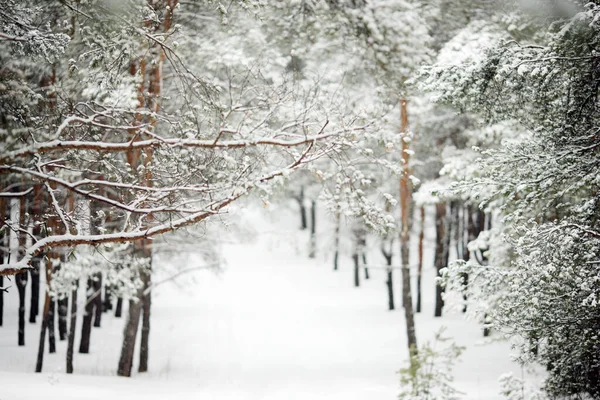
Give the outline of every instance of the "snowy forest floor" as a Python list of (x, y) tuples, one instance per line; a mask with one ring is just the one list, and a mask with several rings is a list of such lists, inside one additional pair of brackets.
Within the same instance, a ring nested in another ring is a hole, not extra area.
[[(348, 250), (341, 256), (339, 271), (333, 271), (331, 225), (324, 222), (318, 231), (319, 251), (316, 259), (308, 259), (306, 248), (308, 232), (294, 229), (299, 219), (291, 209), (271, 206), (271, 210), (246, 213), (239, 224), (251, 227), (252, 242), (223, 244), (222, 249), (226, 262), (221, 273), (202, 269), (159, 287), (154, 291), (151, 326), (150, 371), (128, 379), (115, 376), (125, 318), (117, 319), (111, 313), (103, 315), (102, 328), (93, 329), (90, 354), (75, 354), (75, 375), (65, 375), (66, 342), (57, 342), (56, 354), (46, 354), (43, 374), (33, 374), (39, 335), (39, 323), (26, 325), (26, 347), (16, 347), (18, 298), (16, 288), (5, 296), (4, 326), (0, 328), (0, 400), (32, 399), (60, 400), (109, 398), (118, 399), (203, 399), (220, 400), (297, 399), (394, 400), (400, 384), (396, 372), (407, 363), (404, 317), (400, 304), (400, 271), (395, 271), (396, 310), (388, 312), (384, 269), (373, 269), (369, 280), (362, 279), (360, 288), (353, 288), (352, 262)], [(441, 326), (447, 326), (446, 335), (466, 349), (454, 370), (455, 386), (464, 393), (464, 399), (501, 399), (498, 376), (511, 371), (521, 378), (521, 368), (510, 360), (510, 345), (505, 342), (484, 340), (480, 326), (456, 312), (433, 318), (434, 285), (433, 250), (433, 228), (426, 230), (426, 256), (424, 270), (423, 312), (416, 316), (416, 328), (420, 343), (431, 339)], [(368, 256), (373, 265), (384, 265), (377, 243), (373, 237)], [(327, 219), (322, 211), (319, 221)]]

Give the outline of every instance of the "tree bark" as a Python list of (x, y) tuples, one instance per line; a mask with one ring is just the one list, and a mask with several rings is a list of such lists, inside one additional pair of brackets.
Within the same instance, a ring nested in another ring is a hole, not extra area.
[(67, 349), (66, 362), (66, 372), (69, 374), (73, 373), (73, 369), (74, 347), (76, 327), (77, 317), (77, 300), (79, 281), (77, 281), (73, 290), (71, 294), (71, 305), (70, 324), (69, 329)]
[(354, 286), (359, 288), (360, 284), (360, 277), (359, 270), (360, 272), (359, 261), (359, 256), (357, 252), (355, 252), (352, 257), (353, 258), (354, 266)]
[(410, 140), (408, 126), (407, 99), (401, 99), (400, 103), (402, 146), (402, 175), (400, 181), (400, 200), (401, 222), (400, 239), (402, 271), (402, 295), (405, 314), (407, 338), (408, 349), (411, 356), (411, 364), (418, 351), (413, 310), (410, 276), (409, 255), (410, 212), (412, 197), (412, 190), (410, 180), (409, 157), (409, 146)]
[(62, 341), (66, 340), (68, 335), (68, 318), (69, 304), (68, 296), (57, 301), (58, 320), (58, 324), (59, 338)]
[(309, 251), (309, 258), (315, 258), (316, 256), (316, 201), (312, 199), (311, 204), (311, 225)]
[(55, 300), (51, 298), (49, 307), (49, 311), (47, 317), (47, 324), (49, 344), (49, 353), (55, 353), (56, 351), (55, 325), (55, 314), (56, 304)]
[(298, 200), (299, 205), (301, 221), (301, 230), (306, 230), (308, 227), (307, 218), (307, 214), (306, 210), (305, 201), (304, 186), (302, 185), (300, 189), (300, 193), (298, 197), (296, 197), (297, 202)]
[(118, 297), (117, 302), (115, 308), (115, 317), (117, 318), (121, 318), (122, 316), (122, 309), (123, 301), (122, 297)]
[[(121, 353), (118, 365), (117, 375), (122, 376), (130, 377), (133, 363), (133, 358), (135, 349), (135, 345), (139, 322), (143, 304), (141, 300), (130, 300), (126, 326), (124, 332), (124, 336)], [(143, 289), (139, 289), (137, 298), (142, 299), (143, 297)]]
[(82, 326), (82, 333), (80, 341), (79, 353), (83, 353), (85, 354), (89, 353), (90, 341), (92, 322), (94, 310), (94, 284), (92, 279), (88, 279), (86, 293), (86, 302)]
[(41, 257), (34, 257), (32, 261), (32, 266), (34, 268), (30, 270), (31, 280), (31, 299), (29, 319), (29, 323), (35, 323), (36, 319), (39, 314), (39, 305), (40, 283), (40, 275)]
[[(435, 258), (434, 262), (438, 276), (440, 276), (440, 272), (445, 266), (445, 250), (447, 237), (446, 226), (446, 202), (441, 202), (436, 205), (436, 239)], [(435, 298), (435, 307), (434, 316), (439, 318), (442, 314), (442, 310), (444, 305), (443, 296), (443, 287), (436, 283)]]
[(143, 307), (142, 320), (141, 339), (139, 372), (147, 372), (148, 370), (149, 337), (150, 331), (151, 295), (150, 286), (151, 288), (151, 268), (150, 271), (143, 274), (144, 290)]
[(28, 273), (26, 271), (16, 275), (15, 279), (17, 287), (19, 300), (18, 319), (18, 346), (25, 346), (25, 316), (26, 300), (25, 295), (28, 278)]
[(363, 234), (361, 238), (361, 250), (363, 265), (365, 276), (365, 280), (369, 280), (369, 271), (367, 267), (366, 248), (366, 231), (363, 231)]
[(390, 250), (386, 252), (384, 242), (381, 249), (383, 255), (386, 260), (386, 265), (388, 266), (387, 273), (387, 277), (386, 284), (388, 295), (388, 308), (390, 311), (395, 309), (394, 299), (393, 280), (392, 257), (393, 259), (392, 248), (393, 240), (390, 240)]
[[(26, 303), (25, 294), (28, 277), (27, 271), (15, 275), (15, 279), (17, 287), (19, 300), (18, 319), (18, 346), (25, 346), (25, 313)], [(27, 229), (26, 222), (26, 199), (24, 196), (19, 199), (19, 226), (25, 230)], [(20, 258), (24, 256), (24, 250), (26, 246), (26, 236), (23, 232), (18, 235), (19, 250)]]
[(101, 318), (103, 309), (102, 292), (102, 274), (98, 273), (95, 278), (93, 283), (94, 289), (94, 310), (95, 308), (94, 316), (94, 320), (93, 327), (101, 327)]
[(418, 259), (417, 282), (417, 295), (416, 312), (420, 314), (422, 307), (422, 281), (423, 259), (423, 251), (424, 233), (424, 229), (425, 209), (423, 205), (420, 208), (419, 237), (418, 250)]
[(335, 236), (335, 243), (334, 264), (334, 270), (338, 270), (339, 255), (340, 233), (341, 216), (339, 210), (336, 214)]
[(105, 286), (104, 295), (104, 299), (102, 307), (103, 312), (106, 312), (113, 309), (112, 299), (110, 293), (110, 289), (108, 285)]
[[(45, 342), (45, 338), (47, 329), (49, 312), (50, 312), (50, 301), (51, 303), (50, 295), (47, 289), (45, 293), (45, 299), (42, 320), (40, 335), (36, 365), (35, 372), (38, 373), (42, 372), (44, 354)], [(46, 281), (48, 286), (51, 279), (53, 253), (49, 252), (45, 267)], [(49, 221), (49, 225), (53, 225), (52, 221)]]

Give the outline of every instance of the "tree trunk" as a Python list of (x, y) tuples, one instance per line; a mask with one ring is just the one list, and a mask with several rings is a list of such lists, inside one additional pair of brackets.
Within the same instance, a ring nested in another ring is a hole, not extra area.
[(362, 236), (361, 239), (361, 251), (363, 264), (365, 276), (365, 279), (368, 280), (369, 278), (369, 271), (367, 267), (366, 248), (366, 231), (364, 231)]
[(402, 272), (402, 295), (405, 314), (407, 338), (407, 342), (412, 364), (414, 357), (417, 353), (417, 344), (411, 290), (409, 259), (410, 212), (412, 196), (412, 190), (410, 181), (409, 158), (409, 146), (410, 140), (408, 126), (407, 99), (401, 99), (400, 103), (402, 146), (402, 168), (403, 172), (400, 181), (400, 199), (401, 221), (400, 239)]
[(301, 186), (300, 193), (298, 197), (296, 197), (297, 202), (298, 200), (299, 205), (301, 221), (301, 230), (306, 230), (308, 226), (307, 221), (307, 215), (305, 203), (304, 186)]
[(394, 299), (393, 280), (392, 257), (393, 257), (391, 248), (393, 243), (394, 242), (390, 241), (390, 250), (388, 251), (385, 250), (384, 243), (382, 243), (382, 248), (381, 250), (383, 255), (386, 260), (386, 265), (388, 266), (387, 273), (387, 277), (386, 284), (388, 295), (388, 308), (390, 311), (395, 309)]
[[(0, 264), (5, 264), (5, 248), (8, 249), (7, 236), (5, 236), (4, 232), (0, 232)], [(0, 198), (0, 220), (3, 224), (6, 219), (6, 203), (4, 198)], [(4, 325), (3, 324), (4, 296), (4, 291), (0, 289), (0, 326)], [(0, 276), (0, 287), (4, 287), (4, 281), (3, 276)]]
[(359, 270), (360, 272), (359, 263), (359, 256), (357, 252), (355, 252), (352, 257), (353, 258), (354, 266), (354, 286), (359, 288), (360, 284), (360, 277)]
[(66, 340), (68, 335), (68, 317), (69, 305), (68, 296), (57, 301), (58, 317), (58, 323), (59, 339), (62, 341)]
[(340, 232), (341, 216), (339, 210), (336, 214), (335, 236), (335, 244), (334, 265), (334, 270), (338, 270), (339, 254)]
[(88, 279), (87, 285), (85, 310), (83, 318), (82, 331), (82, 335), (80, 341), (79, 353), (83, 353), (85, 354), (89, 353), (90, 341), (92, 322), (94, 310), (94, 284), (92, 279)]
[(316, 201), (312, 199), (311, 204), (311, 226), (309, 250), (309, 258), (315, 258), (316, 256)]
[(149, 290), (151, 286), (151, 272), (147, 271), (143, 276), (144, 286), (143, 285), (144, 292), (142, 321), (140, 354), (139, 373), (148, 371), (149, 336), (150, 330), (151, 300), (151, 291)]
[(105, 288), (104, 295), (104, 299), (102, 307), (103, 312), (106, 312), (113, 309), (112, 301), (110, 293), (110, 289), (108, 285), (106, 285)]
[(122, 309), (123, 301), (122, 297), (118, 297), (117, 302), (115, 308), (115, 317), (117, 318), (121, 318), (122, 316)]
[(93, 327), (101, 327), (101, 319), (103, 307), (102, 296), (102, 274), (98, 273), (93, 283), (94, 289), (94, 308), (95, 310)]
[[(446, 205), (445, 201), (440, 203), (436, 204), (436, 238), (435, 259), (434, 261), (438, 277), (440, 276), (440, 272), (445, 266), (445, 250), (447, 237), (446, 226)], [(435, 307), (434, 316), (439, 318), (442, 314), (442, 309), (444, 304), (443, 297), (443, 287), (436, 283), (435, 300)]]
[[(28, 279), (28, 273), (26, 271), (15, 275), (15, 279), (17, 287), (19, 299), (18, 322), (18, 346), (25, 346), (25, 302), (26, 304), (25, 295), (26, 287)], [(26, 222), (26, 200), (24, 196), (19, 199), (19, 225), (23, 230), (27, 229)], [(18, 235), (19, 250), (20, 258), (24, 257), (26, 244), (26, 236), (23, 232)]]
[(18, 346), (25, 346), (25, 316), (26, 300), (25, 295), (28, 278), (28, 274), (26, 271), (15, 275), (15, 279), (17, 287), (19, 300), (18, 319)]
[(37, 256), (32, 259), (32, 266), (34, 268), (30, 270), (31, 280), (31, 299), (29, 319), (30, 323), (36, 323), (36, 318), (39, 314), (39, 305), (40, 283), (40, 274), (41, 258)]
[[(122, 376), (130, 377), (133, 363), (134, 351), (140, 316), (143, 304), (141, 300), (130, 300), (126, 326), (124, 332), (124, 336), (121, 353), (118, 365), (117, 375)], [(138, 290), (138, 297), (139, 299), (143, 298), (143, 289)]]
[[(42, 320), (39, 343), (38, 350), (35, 373), (39, 373), (42, 372), (44, 353), (45, 343), (45, 339), (48, 322), (48, 318), (50, 310), (50, 305), (51, 301), (49, 292), (47, 289), (45, 293), (45, 299)], [(48, 256), (46, 263), (45, 270), (47, 286), (48, 286), (51, 278), (52, 262), (52, 251)], [(52, 225), (51, 220), (48, 224)]]
[(420, 206), (420, 219), (419, 232), (418, 255), (418, 259), (417, 282), (417, 295), (416, 312), (420, 314), (422, 307), (422, 281), (423, 259), (423, 252), (424, 232), (424, 228), (425, 210), (424, 206)]
[(49, 311), (47, 317), (47, 324), (49, 344), (49, 353), (55, 353), (56, 351), (55, 325), (55, 315), (56, 303), (54, 299), (51, 299), (49, 307)]
[(70, 322), (68, 339), (66, 361), (66, 372), (69, 374), (73, 373), (73, 365), (74, 347), (76, 327), (77, 317), (77, 300), (79, 281), (75, 282), (75, 288), (72, 292), (71, 297), (71, 307)]

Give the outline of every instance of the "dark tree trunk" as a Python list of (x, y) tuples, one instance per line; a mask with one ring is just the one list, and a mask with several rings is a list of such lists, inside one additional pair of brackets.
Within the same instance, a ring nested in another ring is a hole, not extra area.
[(82, 335), (80, 341), (79, 353), (83, 353), (85, 354), (89, 353), (90, 341), (92, 322), (94, 310), (94, 283), (92, 279), (88, 279), (87, 285), (86, 296), (86, 301), (85, 310), (83, 318), (82, 329)]
[(362, 258), (365, 276), (365, 279), (368, 280), (369, 278), (369, 271), (367, 267), (366, 248), (366, 231), (365, 231), (361, 239), (361, 248)]
[(35, 372), (40, 373), (42, 372), (43, 362), (45, 343), (45, 339), (47, 327), (47, 315), (46, 311), (49, 307), (49, 299), (47, 295), (44, 313), (42, 316), (42, 320), (40, 336), (36, 363), (36, 367)]
[(49, 310), (47, 317), (47, 324), (49, 344), (49, 353), (55, 353), (56, 351), (55, 325), (55, 314), (56, 304), (55, 300), (51, 299), (50, 303)]
[[(42, 372), (44, 353), (45, 343), (45, 339), (49, 317), (51, 299), (48, 290), (46, 290), (45, 297), (41, 328), (35, 372), (38, 373)], [(52, 254), (49, 254), (48, 261), (47, 261), (45, 270), (46, 276), (46, 281), (50, 282), (51, 277), (52, 263), (51, 258)]]
[[(468, 248), (468, 243), (476, 239), (475, 230), (475, 223), (474, 225), (472, 206), (468, 205), (463, 212), (466, 214), (466, 223), (467, 227), (466, 232), (466, 242), (463, 247), (463, 252), (462, 257), (465, 262), (470, 261), (471, 253)], [(468, 299), (466, 291), (466, 288), (469, 282), (469, 276), (467, 273), (463, 273), (462, 276), (463, 284), (465, 288), (465, 293), (463, 293), (463, 299), (465, 303), (463, 307), (463, 313), (466, 313), (467, 309), (467, 305), (466, 303)]]
[[(5, 260), (5, 253), (4, 249), (9, 247), (7, 242), (5, 241), (9, 238), (4, 235), (4, 232), (0, 232), (0, 263), (4, 263), (10, 260)], [(0, 198), (0, 220), (3, 221), (7, 218), (6, 208), (6, 201), (2, 198)], [(0, 326), (4, 325), (3, 324), (4, 296), (4, 291), (0, 289)], [(4, 287), (4, 281), (3, 276), (0, 276), (0, 287)]]
[(67, 349), (66, 362), (66, 370), (68, 374), (73, 373), (73, 364), (74, 348), (76, 327), (77, 317), (77, 299), (79, 282), (77, 281), (71, 295), (71, 305), (70, 324), (69, 329)]
[(102, 274), (98, 273), (93, 283), (94, 291), (94, 299), (93, 301), (95, 310), (93, 327), (101, 327), (101, 319), (103, 306), (102, 297)]
[(143, 277), (144, 285), (144, 290), (143, 307), (142, 320), (141, 339), (139, 372), (147, 372), (148, 370), (149, 337), (150, 331), (151, 299), (151, 292), (150, 288), (151, 284), (151, 272), (146, 272)]
[(36, 323), (36, 318), (39, 314), (39, 305), (40, 283), (40, 273), (41, 261), (40, 257), (37, 256), (32, 259), (32, 268), (34, 269), (30, 270), (31, 278), (31, 299), (29, 319), (29, 323)]
[(110, 289), (108, 285), (105, 286), (104, 295), (104, 299), (102, 308), (103, 312), (106, 312), (113, 309), (112, 301), (110, 293)]
[(307, 221), (307, 214), (304, 200), (305, 200), (304, 190), (304, 186), (301, 186), (300, 193), (298, 197), (296, 197), (297, 202), (298, 200), (300, 210), (301, 224), (301, 230), (306, 230), (308, 226)]
[(68, 334), (67, 330), (68, 324), (68, 318), (69, 304), (68, 296), (64, 298), (57, 301), (58, 317), (58, 323), (59, 339), (62, 341), (67, 339)]
[(25, 346), (25, 316), (26, 300), (25, 295), (28, 278), (28, 272), (22, 272), (15, 276), (17, 287), (19, 299), (18, 322), (18, 346)]
[(315, 258), (316, 254), (316, 201), (312, 199), (311, 204), (311, 224), (310, 239), (309, 258)]
[[(138, 301), (130, 300), (127, 321), (124, 333), (124, 336), (121, 353), (118, 365), (117, 375), (129, 377), (132, 369), (135, 344), (138, 328), (141, 311), (143, 306), (142, 301)], [(139, 299), (143, 297), (143, 291), (139, 289), (138, 294)]]
[(117, 318), (121, 318), (122, 316), (122, 311), (123, 299), (120, 297), (118, 297), (115, 308), (115, 317)]
[[(446, 229), (446, 203), (442, 202), (437, 204), (436, 205), (436, 232), (435, 265), (437, 271), (437, 275), (440, 276), (440, 272), (445, 266), (446, 256), (445, 258), (446, 252), (445, 248), (446, 246), (448, 233)], [(443, 287), (436, 283), (435, 307), (434, 316), (439, 318), (442, 314), (442, 309), (444, 304), (443, 297)]]
[(334, 265), (334, 270), (338, 270), (339, 254), (340, 232), (341, 216), (339, 210), (336, 214), (335, 236), (335, 244)]
[(382, 245), (382, 253), (386, 261), (386, 265), (388, 266), (387, 273), (387, 277), (386, 284), (388, 295), (388, 310), (394, 310), (395, 308), (394, 299), (393, 280), (392, 257), (392, 252), (391, 250), (392, 242), (390, 242), (390, 248), (389, 252), (385, 250), (383, 242)]
[(419, 240), (418, 247), (418, 258), (417, 281), (417, 293), (416, 312), (419, 313), (421, 312), (422, 304), (422, 281), (423, 259), (423, 253), (424, 231), (425, 208), (421, 205), (420, 210)]
[(359, 288), (360, 284), (360, 278), (359, 269), (360, 271), (359, 264), (359, 257), (358, 253), (354, 253), (352, 257), (354, 262), (354, 286)]

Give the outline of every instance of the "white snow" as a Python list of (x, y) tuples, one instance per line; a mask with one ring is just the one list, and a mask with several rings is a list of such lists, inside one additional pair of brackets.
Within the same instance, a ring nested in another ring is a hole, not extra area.
[[(396, 311), (387, 311), (384, 269), (372, 269), (370, 281), (361, 280), (361, 288), (353, 288), (352, 263), (347, 253), (342, 257), (339, 271), (332, 271), (332, 237), (329, 223), (322, 223), (317, 236), (321, 251), (316, 260), (306, 258), (308, 232), (295, 230), (300, 218), (289, 210), (270, 206), (267, 210), (255, 212), (243, 218), (241, 224), (254, 228), (256, 241), (244, 244), (227, 244), (222, 248), (228, 264), (221, 275), (201, 269), (193, 275), (182, 275), (173, 283), (163, 284), (154, 292), (151, 331), (150, 372), (127, 379), (115, 376), (124, 320), (104, 313), (101, 328), (93, 328), (90, 355), (75, 353), (75, 375), (65, 375), (66, 342), (57, 342), (57, 354), (45, 355), (43, 374), (33, 374), (39, 335), (39, 323), (26, 325), (26, 347), (17, 347), (17, 292), (15, 287), (5, 296), (4, 326), (0, 327), (0, 400), (32, 399), (59, 400), (108, 398), (133, 400), (172, 399), (248, 400), (293, 399), (394, 400), (398, 389), (397, 370), (404, 366), (407, 357), (404, 318), (400, 305), (400, 274), (395, 275)], [(501, 399), (498, 377), (510, 371), (521, 377), (521, 369), (510, 361), (510, 348), (506, 342), (483, 343), (481, 329), (473, 322), (465, 321), (462, 314), (447, 315), (440, 319), (433, 318), (434, 285), (433, 250), (433, 228), (426, 232), (427, 259), (425, 265), (423, 312), (415, 317), (419, 342), (431, 339), (441, 325), (448, 326), (447, 334), (467, 349), (455, 369), (456, 387), (466, 393), (464, 399)], [(369, 258), (374, 265), (383, 265), (378, 243), (371, 237)], [(320, 209), (319, 222), (326, 218)], [(76, 351), (79, 343), (79, 328), (76, 339)]]

